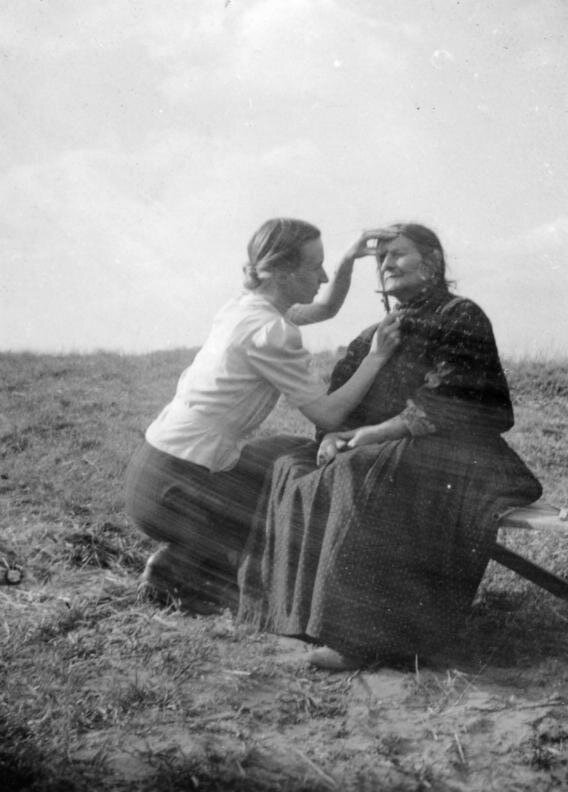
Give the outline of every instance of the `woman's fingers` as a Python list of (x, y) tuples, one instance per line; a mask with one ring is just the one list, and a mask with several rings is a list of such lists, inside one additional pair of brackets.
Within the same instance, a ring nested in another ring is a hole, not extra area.
[(361, 250), (361, 255), (376, 255), (378, 251), (378, 247), (379, 241), (389, 238), (393, 238), (393, 233), (382, 228), (365, 229), (362, 233), (358, 243)]
[(350, 249), (346, 257), (354, 258), (354, 259), (366, 256), (376, 255), (377, 249), (377, 242), (382, 233), (380, 229), (367, 229), (362, 232), (358, 240)]
[(334, 440), (331, 438), (325, 438), (319, 446), (316, 459), (318, 466), (324, 465), (331, 461), (335, 456), (337, 452), (336, 446)]
[(362, 436), (361, 432), (357, 432), (349, 442), (349, 447), (353, 449), (357, 447), (362, 444)]
[(342, 436), (335, 435), (325, 438), (320, 445), (317, 453), (316, 460), (318, 466), (323, 466), (333, 461), (341, 451), (347, 451), (370, 443), (375, 442), (375, 427), (368, 426), (344, 432)]
[(329, 463), (337, 456), (338, 452), (342, 450), (348, 446), (348, 440), (340, 437), (325, 438), (320, 445), (317, 453), (316, 460), (318, 467)]
[(393, 312), (386, 315), (378, 324), (378, 328), (384, 328), (389, 327), (392, 325), (400, 325), (401, 316), (399, 312)]
[(393, 314), (389, 314), (381, 322), (378, 326), (373, 337), (371, 348), (371, 352), (382, 354), (391, 354), (400, 342), (400, 318)]
[(334, 449), (329, 448), (321, 450), (321, 447), (318, 452), (316, 460), (318, 466), (322, 466), (327, 464), (332, 461), (335, 457), (338, 452)]
[(348, 443), (349, 448), (354, 448), (376, 442), (376, 428), (373, 426), (359, 428)]

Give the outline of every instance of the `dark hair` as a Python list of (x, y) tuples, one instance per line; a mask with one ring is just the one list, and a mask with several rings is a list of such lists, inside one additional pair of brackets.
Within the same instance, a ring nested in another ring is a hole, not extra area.
[(397, 223), (384, 228), (377, 240), (389, 240), (401, 235), (409, 239), (416, 247), (420, 253), (430, 278), (430, 282), (435, 285), (444, 285), (447, 289), (452, 283), (446, 279), (446, 262), (443, 248), (437, 235), (430, 229), (420, 224), (414, 223)]
[(252, 290), (258, 287), (263, 280), (268, 279), (273, 271), (292, 272), (298, 269), (301, 263), (301, 249), (306, 242), (319, 238), (321, 234), (318, 228), (311, 224), (300, 220), (289, 218), (277, 218), (266, 221), (254, 234), (247, 245), (248, 260), (243, 269), (245, 276), (244, 287)]

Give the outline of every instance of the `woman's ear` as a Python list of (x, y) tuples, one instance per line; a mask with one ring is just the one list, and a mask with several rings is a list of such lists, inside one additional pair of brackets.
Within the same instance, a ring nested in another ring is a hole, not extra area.
[(279, 270), (273, 270), (273, 276), (274, 280), (280, 285), (284, 284), (289, 282), (291, 277), (296, 273), (287, 271), (281, 269)]
[(442, 261), (442, 253), (438, 250), (434, 249), (427, 256), (422, 258), (421, 267), (421, 275), (425, 281), (435, 281), (439, 274)]
[(428, 260), (422, 257), (419, 267), (419, 272), (421, 279), (425, 282), (432, 280), (432, 267)]

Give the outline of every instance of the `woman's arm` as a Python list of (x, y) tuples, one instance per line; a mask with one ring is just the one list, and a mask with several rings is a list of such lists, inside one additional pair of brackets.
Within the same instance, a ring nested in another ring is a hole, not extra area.
[(333, 430), (340, 426), (348, 415), (361, 400), (369, 388), (381, 368), (385, 364), (400, 341), (399, 318), (394, 314), (390, 314), (378, 325), (369, 354), (364, 358), (358, 368), (347, 382), (339, 388), (299, 408), (306, 417), (318, 426), (326, 430)]
[(319, 298), (310, 304), (296, 304), (291, 307), (286, 314), (286, 318), (297, 325), (303, 325), (320, 322), (331, 318), (337, 314), (344, 302), (350, 287), (354, 263), (357, 258), (376, 254), (376, 248), (368, 245), (370, 240), (376, 239), (378, 231), (374, 230), (369, 230), (364, 232), (354, 245), (350, 248), (340, 262), (328, 284)]
[(348, 431), (331, 433), (323, 437), (318, 454), (319, 465), (330, 461), (341, 451), (372, 443), (377, 443), (409, 436), (417, 437), (441, 431), (462, 434), (483, 431), (503, 432), (512, 425), (512, 413), (507, 385), (500, 364), (489, 320), (475, 303), (464, 299), (444, 316), (442, 333), (434, 352), (432, 368), (426, 375), (424, 384), (418, 389), (400, 414), (380, 424), (364, 426)]
[(309, 304), (296, 304), (291, 307), (286, 314), (286, 318), (297, 325), (304, 325), (324, 321), (336, 315), (343, 304), (350, 287), (355, 258), (344, 257), (335, 271), (323, 294), (316, 300)]
[(479, 306), (469, 299), (462, 299), (440, 315), (442, 323), (440, 337), (433, 352), (431, 369), (426, 375), (424, 384), (413, 395), (412, 402), (439, 431), (455, 434), (488, 432), (500, 434), (513, 426), (513, 414), (507, 382), (501, 365), (490, 321)]
[(391, 440), (397, 440), (411, 435), (408, 424), (404, 419), (402, 415), (397, 415), (379, 424), (366, 426), (358, 428), (351, 432), (351, 436), (347, 444), (347, 448), (354, 448), (373, 443), (379, 443)]
[(334, 459), (339, 452), (374, 443), (379, 443), (391, 440), (396, 440), (412, 435), (408, 424), (400, 414), (379, 424), (365, 426), (350, 430), (331, 433), (325, 435), (318, 449), (317, 460), (318, 465), (326, 464)]

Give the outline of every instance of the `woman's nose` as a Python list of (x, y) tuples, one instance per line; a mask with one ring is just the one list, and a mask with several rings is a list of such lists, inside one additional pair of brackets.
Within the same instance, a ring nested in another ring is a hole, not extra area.
[(380, 267), (380, 268), (381, 273), (385, 273), (384, 272), (392, 263), (392, 258), (390, 254), (391, 253), (387, 253), (381, 262)]
[(320, 273), (320, 283), (325, 283), (329, 282), (329, 279), (325, 271), (322, 266)]

